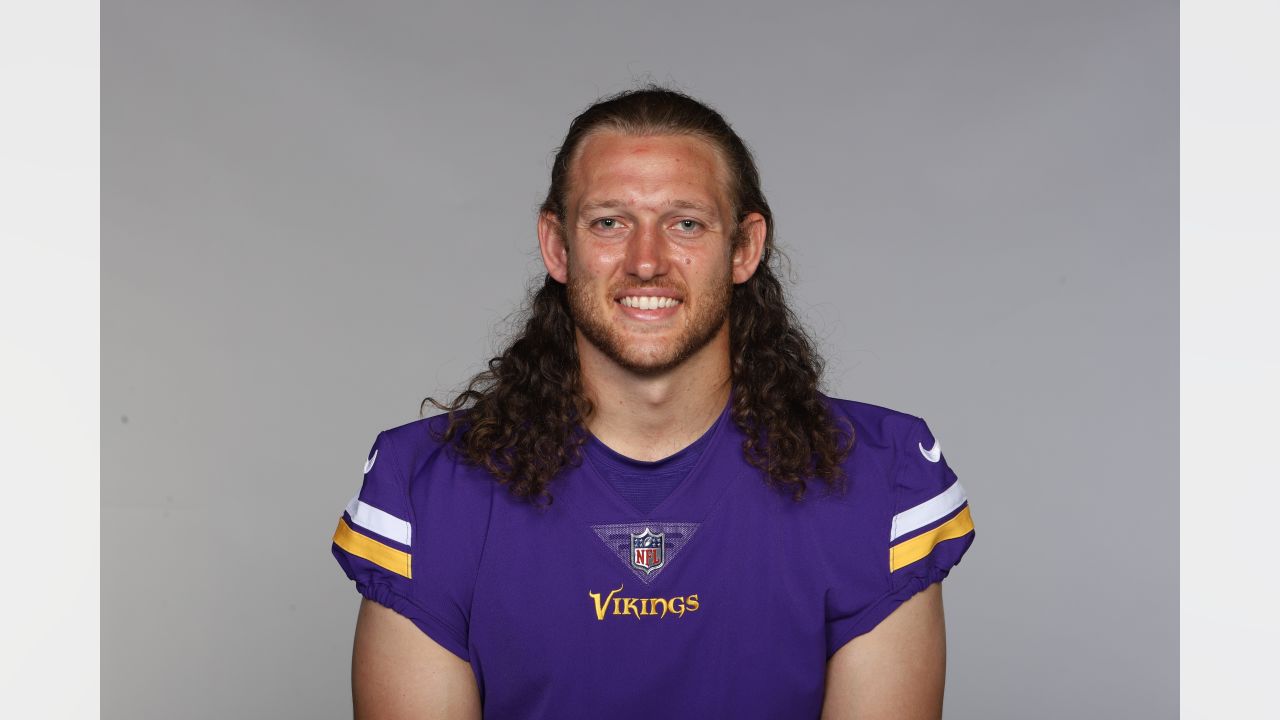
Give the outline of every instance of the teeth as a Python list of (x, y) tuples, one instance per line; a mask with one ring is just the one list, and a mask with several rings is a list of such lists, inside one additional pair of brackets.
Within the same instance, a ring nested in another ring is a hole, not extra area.
[(671, 298), (648, 296), (625, 296), (621, 299), (621, 303), (625, 306), (638, 309), (651, 310), (672, 307), (679, 304), (679, 301)]

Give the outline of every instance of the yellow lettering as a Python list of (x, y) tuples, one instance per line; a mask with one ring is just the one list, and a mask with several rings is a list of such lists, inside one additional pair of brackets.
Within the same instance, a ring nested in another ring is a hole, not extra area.
[(685, 611), (684, 598), (682, 597), (675, 597), (668, 601), (671, 611), (677, 615), (677, 617), (682, 617)]
[(637, 605), (637, 598), (623, 598), (623, 606), (624, 612), (621, 614), (633, 614), (638, 618), (640, 618), (640, 614)]
[(598, 620), (603, 621), (609, 602), (613, 599), (614, 595), (622, 590), (623, 586), (621, 584), (618, 588), (610, 592), (606, 598), (602, 601), (599, 593), (589, 591), (588, 594), (593, 599), (596, 615)]
[(603, 621), (612, 606), (612, 615), (633, 615), (638, 619), (649, 616), (658, 616), (664, 619), (668, 613), (681, 617), (687, 612), (697, 611), (700, 607), (698, 595), (678, 596), (671, 598), (652, 597), (640, 598), (617, 596), (626, 585), (620, 585), (605, 596), (593, 591), (587, 591), (592, 600), (597, 620)]
[(650, 614), (658, 614), (657, 609), (660, 605), (662, 609), (660, 617), (664, 618), (668, 612), (670, 607), (670, 600), (663, 598), (653, 598), (653, 612)]

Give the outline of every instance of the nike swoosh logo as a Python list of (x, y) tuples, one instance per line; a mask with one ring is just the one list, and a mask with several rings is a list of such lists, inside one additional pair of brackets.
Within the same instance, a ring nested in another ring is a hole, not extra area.
[(932, 449), (926, 450), (920, 442), (918, 446), (922, 455), (931, 463), (938, 463), (941, 457), (941, 449), (939, 441), (935, 439)]
[(379, 451), (375, 450), (373, 456), (367, 460), (364, 465), (364, 473), (367, 474), (373, 467), (377, 457), (378, 452)]

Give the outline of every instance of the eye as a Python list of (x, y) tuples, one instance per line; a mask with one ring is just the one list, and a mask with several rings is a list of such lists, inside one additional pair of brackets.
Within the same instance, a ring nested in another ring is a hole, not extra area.
[(622, 227), (621, 222), (616, 218), (607, 217), (597, 219), (591, 222), (591, 226), (603, 230), (617, 230)]
[(677, 229), (687, 232), (692, 232), (702, 228), (702, 223), (693, 219), (686, 218), (677, 221), (676, 225)]
[(589, 223), (590, 228), (598, 235), (602, 237), (614, 237), (619, 236), (626, 229), (621, 220), (615, 217), (606, 217), (593, 220)]

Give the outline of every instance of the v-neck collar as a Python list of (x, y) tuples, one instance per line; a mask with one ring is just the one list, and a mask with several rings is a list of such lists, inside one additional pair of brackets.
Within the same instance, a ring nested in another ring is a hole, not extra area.
[[(716, 466), (723, 464), (726, 441), (734, 435), (731, 418), (732, 392), (720, 415), (705, 435), (710, 435), (698, 458), (671, 492), (648, 513), (641, 512), (619, 493), (595, 465), (587, 453), (583, 451), (580, 472), (571, 473), (570, 482), (563, 484), (556, 494), (557, 498), (563, 498), (590, 522), (639, 522), (664, 520), (683, 521), (701, 521), (713, 506), (735, 471), (717, 472)], [(741, 449), (733, 446), (730, 451), (740, 455)]]

